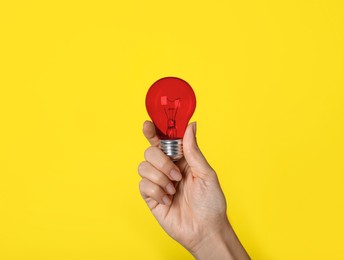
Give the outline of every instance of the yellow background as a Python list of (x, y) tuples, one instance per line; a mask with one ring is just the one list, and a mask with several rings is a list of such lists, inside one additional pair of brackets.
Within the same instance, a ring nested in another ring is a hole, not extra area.
[(142, 122), (148, 118), (144, 104), (146, 91), (156, 79), (166, 76), (177, 76), (186, 80), (194, 87), (198, 104), (193, 120), (198, 121), (198, 138), (201, 148), (218, 174), (228, 202), (228, 213), (233, 226), (253, 259), (344, 259), (343, 241), (344, 127), (344, 56), (344, 8), (342, 0), (234, 1), (0, 1), (0, 260), (22, 259), (48, 260), (57, 259), (141, 259), (158, 260), (193, 259), (184, 249), (165, 234), (153, 218), (139, 195), (137, 167), (148, 144), (141, 134)]

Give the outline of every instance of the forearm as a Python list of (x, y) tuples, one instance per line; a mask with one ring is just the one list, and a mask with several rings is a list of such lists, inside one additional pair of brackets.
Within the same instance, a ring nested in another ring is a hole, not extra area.
[(220, 232), (209, 237), (202, 241), (202, 244), (198, 248), (197, 252), (192, 253), (197, 260), (249, 260), (250, 258), (241, 244), (229, 222), (227, 222), (224, 228)]

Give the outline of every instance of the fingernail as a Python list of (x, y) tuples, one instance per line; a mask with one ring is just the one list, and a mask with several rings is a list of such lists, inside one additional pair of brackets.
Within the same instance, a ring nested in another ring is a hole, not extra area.
[(182, 178), (182, 176), (180, 172), (174, 169), (172, 169), (172, 171), (170, 173), (171, 177), (176, 181), (180, 181)]
[(194, 135), (196, 135), (197, 126), (197, 122), (194, 122), (194, 126), (193, 131), (194, 131)]
[(172, 195), (175, 194), (176, 190), (172, 183), (169, 183), (166, 187), (167, 192)]
[(166, 205), (169, 205), (171, 202), (170, 198), (166, 195), (165, 195), (162, 200), (164, 201), (162, 202)]

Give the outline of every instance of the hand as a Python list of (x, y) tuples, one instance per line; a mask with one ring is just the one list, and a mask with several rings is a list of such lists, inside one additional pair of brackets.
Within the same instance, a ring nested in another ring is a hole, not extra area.
[[(150, 121), (146, 121), (143, 126), (143, 132), (151, 145), (145, 152), (145, 160), (138, 166), (138, 171), (142, 179), (140, 183), (140, 192), (154, 216), (165, 231), (194, 255), (198, 259), (250, 259), (236, 237), (228, 221), (226, 213), (226, 202), (216, 174), (206, 160), (198, 147), (196, 140), (196, 123), (192, 123), (187, 128), (183, 140), (183, 147), (184, 157), (174, 164), (158, 147), (160, 141), (156, 134), (154, 125)], [(238, 245), (242, 248), (238, 251)]]

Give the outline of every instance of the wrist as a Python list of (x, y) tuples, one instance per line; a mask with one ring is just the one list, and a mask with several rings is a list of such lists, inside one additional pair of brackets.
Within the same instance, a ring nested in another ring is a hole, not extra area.
[(209, 234), (201, 240), (196, 249), (193, 253), (194, 257), (198, 260), (212, 260), (219, 259), (218, 257), (221, 256), (220, 260), (221, 259), (225, 260), (229, 260), (233, 259), (231, 253), (227, 244), (228, 238), (229, 233), (231, 228), (227, 220), (221, 229), (215, 233)]
[(227, 218), (221, 229), (217, 233), (210, 234), (201, 241), (196, 250), (192, 253), (194, 257), (198, 260), (241, 260), (241, 259), (245, 260), (250, 259), (249, 257), (236, 235)]

